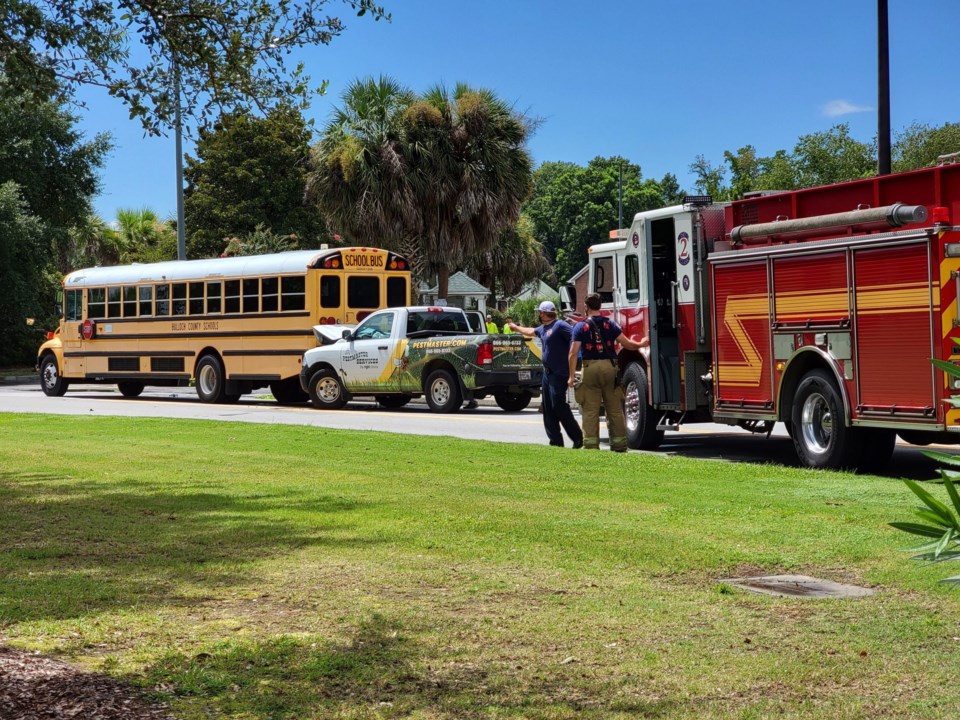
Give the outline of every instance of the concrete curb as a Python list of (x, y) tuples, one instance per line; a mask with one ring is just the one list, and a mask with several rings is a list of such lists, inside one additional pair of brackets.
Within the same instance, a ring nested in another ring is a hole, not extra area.
[(38, 383), (39, 380), (37, 375), (26, 375), (24, 376), (8, 376), (0, 378), (0, 384), (9, 385), (22, 385)]

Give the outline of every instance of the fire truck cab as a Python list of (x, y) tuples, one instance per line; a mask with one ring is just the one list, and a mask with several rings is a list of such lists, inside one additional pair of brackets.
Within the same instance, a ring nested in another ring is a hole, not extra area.
[(589, 248), (588, 291), (600, 293), (604, 313), (613, 317), (628, 335), (650, 336), (649, 350), (620, 352), (629, 443), (634, 448), (656, 449), (665, 432), (693, 422), (725, 423), (768, 434), (778, 420), (786, 425), (803, 466), (879, 470), (889, 461), (898, 435), (908, 443), (960, 443), (960, 412), (950, 405), (951, 381), (930, 362), (931, 357), (960, 364), (960, 312), (956, 303), (960, 283), (960, 229), (950, 224), (960, 211), (960, 164), (943, 166), (810, 189), (760, 195), (729, 203), (714, 203), (707, 197), (688, 198), (685, 204), (636, 214), (629, 229), (617, 231), (615, 240)]

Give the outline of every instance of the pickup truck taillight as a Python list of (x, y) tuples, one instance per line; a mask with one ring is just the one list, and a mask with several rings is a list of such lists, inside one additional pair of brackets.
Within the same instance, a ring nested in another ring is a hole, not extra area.
[(491, 365), (493, 361), (493, 346), (492, 342), (484, 342), (479, 345), (477, 349), (476, 364), (480, 366), (487, 365)]

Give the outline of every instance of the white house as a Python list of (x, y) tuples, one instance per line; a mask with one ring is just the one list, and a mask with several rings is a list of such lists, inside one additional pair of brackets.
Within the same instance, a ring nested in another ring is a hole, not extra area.
[[(448, 282), (447, 305), (456, 306), (468, 311), (475, 310), (485, 314), (487, 301), (491, 291), (473, 279), (463, 272), (461, 271), (451, 275)], [(437, 301), (439, 287), (426, 288), (421, 285), (421, 302), (425, 304), (433, 304)]]

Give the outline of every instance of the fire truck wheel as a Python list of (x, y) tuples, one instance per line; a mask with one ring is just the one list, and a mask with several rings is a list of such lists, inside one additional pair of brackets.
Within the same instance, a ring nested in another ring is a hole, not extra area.
[(792, 409), (793, 440), (800, 462), (807, 467), (827, 469), (856, 468), (862, 459), (863, 437), (858, 428), (848, 427), (845, 423), (843, 402), (833, 380), (825, 370), (814, 370), (805, 375), (798, 387)]
[(314, 407), (321, 409), (340, 409), (346, 404), (347, 400), (346, 392), (337, 374), (331, 369), (321, 369), (311, 376), (308, 387), (310, 399)]
[(52, 397), (59, 397), (64, 395), (68, 389), (69, 383), (61, 376), (55, 356), (51, 354), (47, 354), (40, 363), (40, 377), (42, 389), (45, 395)]
[(660, 446), (665, 432), (656, 430), (657, 420), (655, 412), (648, 402), (648, 382), (646, 373), (643, 367), (636, 363), (631, 363), (623, 375), (624, 406), (628, 444), (630, 448), (652, 450)]
[(441, 369), (433, 371), (427, 378), (424, 389), (427, 403), (432, 411), (439, 413), (452, 413), (460, 409), (462, 402), (461, 392), (457, 379), (450, 371)]
[(896, 443), (896, 431), (880, 428), (860, 428), (859, 432), (861, 436), (862, 452), (858, 467), (859, 471), (869, 473), (882, 471), (891, 459)]

